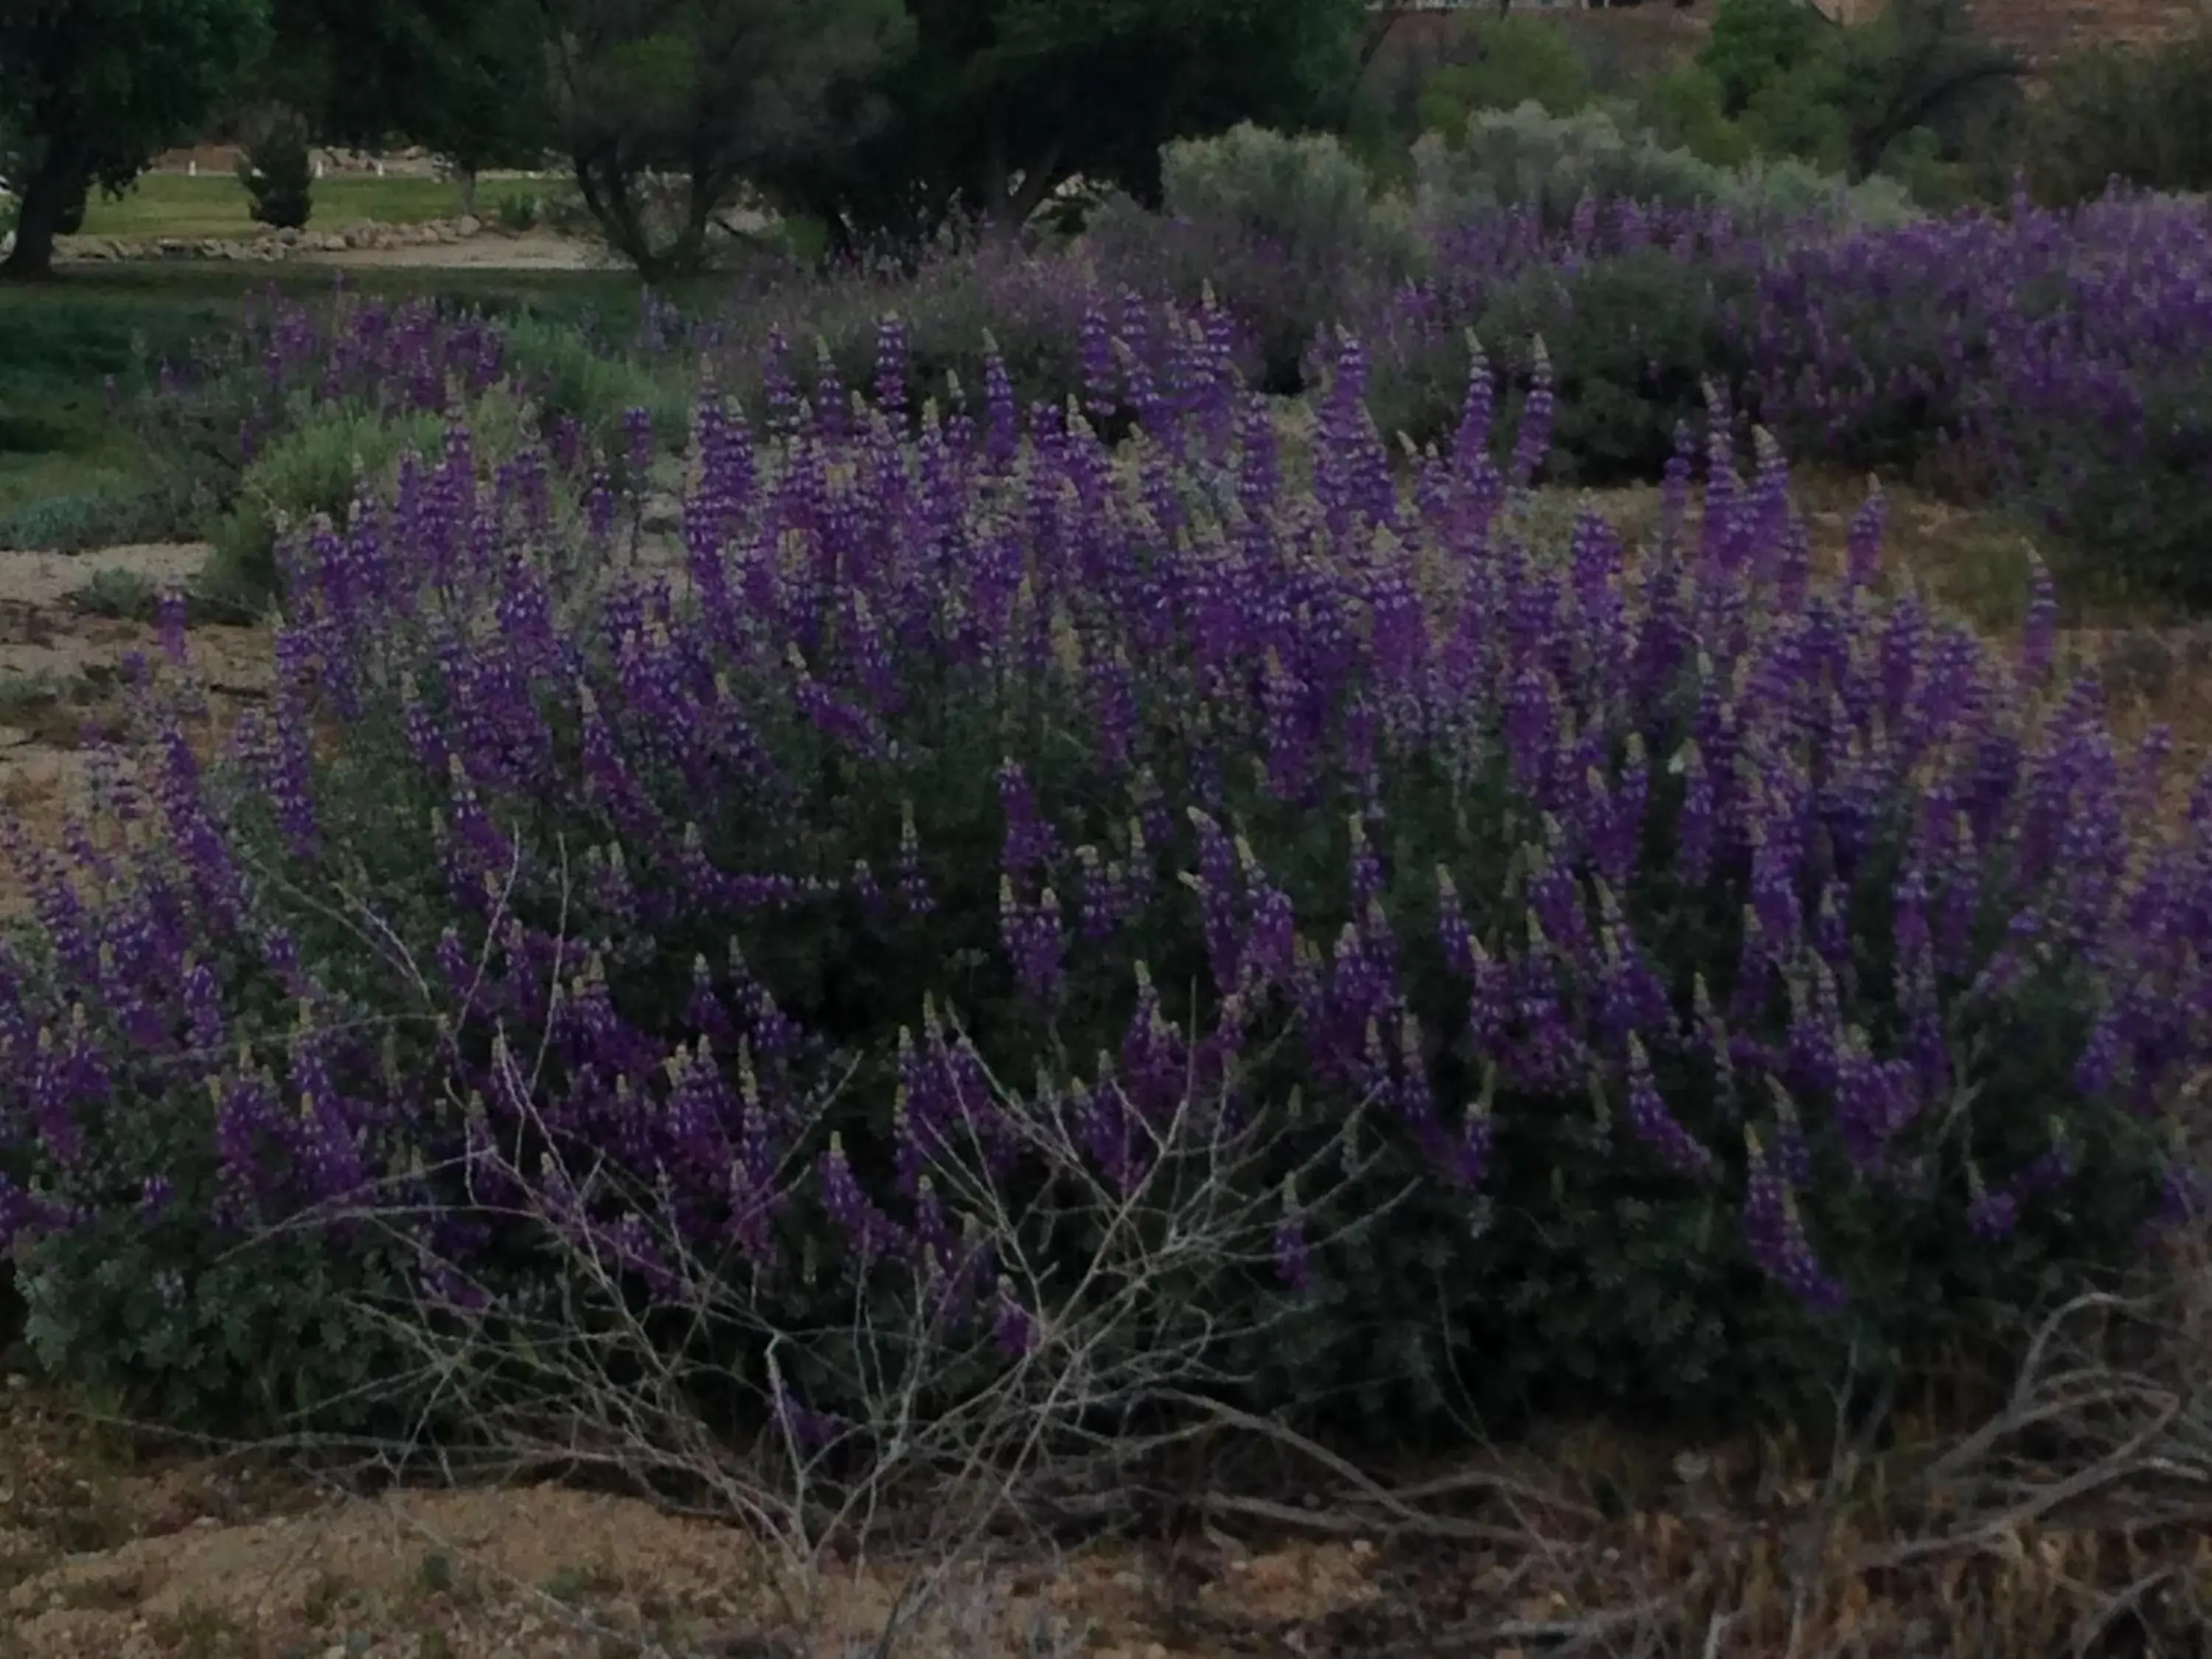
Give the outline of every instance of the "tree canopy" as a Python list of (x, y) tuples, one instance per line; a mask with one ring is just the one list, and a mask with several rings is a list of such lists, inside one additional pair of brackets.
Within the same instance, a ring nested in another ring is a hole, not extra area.
[(1245, 119), (1296, 128), (1340, 100), (1354, 70), (1364, 0), (908, 0), (914, 49), (852, 94), (876, 117), (864, 137), (838, 151), (797, 157), (766, 179), (782, 205), (822, 217), (842, 242), (872, 234), (923, 235), (957, 213), (977, 216), (1006, 228), (1021, 225), (1061, 185), (1077, 176), (1157, 201), (1160, 146), (1173, 138), (1223, 131)]
[(0, 142), (7, 159), (0, 167), (19, 196), (15, 246), (0, 276), (35, 280), (50, 275), (54, 243), (94, 185), (116, 192), (128, 185), (161, 149), (191, 137), (228, 94), (243, 66), (257, 59), (269, 38), (265, 0), (0, 0)]
[(652, 281), (695, 267), (702, 259), (709, 228), (739, 186), (808, 154), (834, 149), (859, 119), (849, 92), (903, 50), (909, 29), (897, 0), (538, 0), (553, 52), (553, 94), (558, 126), (583, 201), (613, 246)]
[(426, 146), (467, 176), (492, 165), (535, 166), (556, 143), (549, 92), (544, 16), (537, 0), (275, 0), (275, 39), (256, 90), (264, 100), (304, 111), (324, 141), (374, 146), (396, 136)]

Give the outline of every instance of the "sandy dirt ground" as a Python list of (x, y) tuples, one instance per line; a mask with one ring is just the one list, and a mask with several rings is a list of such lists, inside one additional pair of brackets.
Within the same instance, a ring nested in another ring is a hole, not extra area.
[[(131, 1456), (114, 1437), (89, 1434), (13, 1377), (0, 1403), (0, 1656), (15, 1659), (599, 1659), (626, 1653), (684, 1659), (860, 1659), (890, 1614), (911, 1569), (833, 1565), (817, 1577), (795, 1577), (738, 1527), (672, 1516), (643, 1502), (546, 1485), (346, 1497), (301, 1475), (243, 1461)], [(1374, 1602), (1380, 1559), (1374, 1542), (1357, 1539), (1249, 1549), (1223, 1536), (1178, 1553), (1171, 1571), (1152, 1553), (1103, 1544), (957, 1575), (939, 1615), (917, 1625), (906, 1659), (1225, 1659), (1232, 1653), (1297, 1654), (1311, 1646), (1293, 1632)]]
[(296, 253), (290, 263), (362, 267), (367, 266), (495, 270), (589, 270), (611, 268), (612, 263), (602, 251), (578, 241), (541, 232), (511, 236), (487, 233), (452, 243)]

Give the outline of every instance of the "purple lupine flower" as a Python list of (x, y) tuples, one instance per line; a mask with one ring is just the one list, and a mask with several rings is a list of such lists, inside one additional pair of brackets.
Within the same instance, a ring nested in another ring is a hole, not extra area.
[(1817, 1311), (1835, 1311), (1848, 1300), (1843, 1286), (1826, 1273), (1810, 1249), (1793, 1192), (1771, 1161), (1756, 1130), (1747, 1124), (1744, 1132), (1749, 1163), (1748, 1183), (1743, 1214), (1746, 1237), (1754, 1261), (1762, 1271)]
[(1977, 1237), (1987, 1243), (1998, 1243), (2009, 1237), (2016, 1227), (2019, 1217), (2019, 1200), (2011, 1191), (1987, 1188), (1978, 1168), (1969, 1159), (1966, 1170), (1970, 1194), (1967, 1224)]
[(1638, 1138), (1654, 1149), (1667, 1165), (1680, 1174), (1706, 1176), (1717, 1170), (1717, 1161), (1709, 1149), (1698, 1142), (1666, 1105), (1653, 1078), (1648, 1056), (1640, 1038), (1632, 1035), (1628, 1038), (1628, 1113), (1632, 1129)]
[(1000, 799), (1006, 822), (1003, 868), (1016, 878), (1030, 876), (1047, 866), (1056, 853), (1057, 839), (1052, 826), (1042, 819), (1023, 767), (1010, 758), (1000, 770)]

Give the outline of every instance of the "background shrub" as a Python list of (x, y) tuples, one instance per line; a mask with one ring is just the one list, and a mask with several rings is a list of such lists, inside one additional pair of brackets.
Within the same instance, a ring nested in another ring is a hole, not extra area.
[(632, 410), (645, 409), (662, 442), (680, 444), (696, 378), (691, 368), (669, 353), (653, 362), (593, 337), (594, 330), (562, 321), (522, 316), (502, 325), (504, 359), (516, 387), (547, 418), (569, 421), (593, 451), (619, 457), (625, 452), (624, 423)]
[(1757, 149), (1753, 138), (1726, 114), (1719, 77), (1704, 65), (1695, 64), (1676, 67), (1650, 78), (1639, 91), (1637, 107), (1639, 118), (1662, 147), (1686, 151), (1709, 165), (1725, 167), (1739, 166), (1750, 160)]
[(1756, 292), (1754, 270), (1741, 258), (1702, 258), (1649, 246), (1597, 254), (1571, 270), (1540, 263), (1499, 283), (1480, 307), (1469, 328), (1449, 331), (1414, 327), (1379, 348), (1367, 400), (1380, 429), (1424, 444), (1448, 440), (1458, 420), (1470, 363), (1468, 334), (1479, 337), (1500, 375), (1508, 409), (1517, 410), (1529, 386), (1534, 343), (1540, 338), (1548, 356), (1558, 401), (1546, 473), (1553, 481), (1596, 486), (1657, 479), (1673, 453), (1679, 428), (1704, 422), (1707, 384), (1737, 385), (1750, 363), (1735, 318)]
[(2102, 194), (2114, 178), (2154, 191), (2212, 191), (2212, 21), (2190, 36), (2156, 49), (2104, 46), (2070, 56), (2054, 67), (2047, 95), (2037, 108), (2028, 132), (2028, 170), (2038, 198), (2054, 205), (2084, 202)]
[(188, 506), (160, 487), (149, 488), (112, 488), (77, 494), (46, 497), (0, 514), (0, 549), (21, 549), (72, 553), (100, 547), (161, 539), (195, 529)]
[(1510, 110), (1531, 100), (1553, 116), (1570, 115), (1586, 107), (1595, 97), (1590, 70), (1581, 52), (1551, 19), (1510, 15), (1470, 20), (1460, 60), (1438, 66), (1426, 76), (1419, 98), (1418, 114), (1421, 129), (1455, 135), (1464, 131), (1469, 117), (1479, 112)]
[[(398, 483), (404, 459), (428, 462), (440, 455), (448, 417), (431, 411), (386, 412), (340, 404), (319, 409), (301, 424), (273, 440), (245, 470), (238, 501), (217, 524), (202, 584), (209, 599), (248, 611), (258, 611), (280, 592), (277, 543), (287, 531), (303, 532), (318, 514), (343, 527), (354, 501), (363, 491), (387, 496)], [(466, 406), (480, 457), (489, 465), (512, 457), (535, 436), (535, 411), (511, 393), (492, 391)]]
[(1647, 136), (1624, 132), (1611, 112), (1589, 109), (1564, 118), (1553, 117), (1531, 102), (1508, 112), (1486, 112), (1474, 115), (1454, 143), (1431, 134), (1415, 147), (1416, 192), (1425, 223), (1443, 226), (1510, 206), (1528, 205), (1539, 210), (1547, 227), (1565, 228), (1586, 195), (1600, 200), (1629, 199), (1675, 210), (1717, 203), (1727, 194), (1727, 174), (1683, 150), (1664, 149)]
[(1367, 168), (1328, 136), (1290, 137), (1247, 125), (1218, 138), (1174, 143), (1162, 151), (1162, 212), (1152, 214), (1122, 197), (1091, 216), (1085, 240), (1106, 282), (1196, 305), (1207, 288), (1253, 332), (1260, 355), (1259, 383), (1271, 392), (1295, 392), (1304, 382), (1306, 350), (1321, 330), (1352, 322), (1426, 264), (1425, 253), (1403, 200), (1378, 194)]
[(298, 118), (288, 115), (273, 121), (247, 149), (237, 169), (251, 198), (249, 212), (254, 222), (281, 229), (303, 228), (312, 215), (313, 167), (307, 129)]

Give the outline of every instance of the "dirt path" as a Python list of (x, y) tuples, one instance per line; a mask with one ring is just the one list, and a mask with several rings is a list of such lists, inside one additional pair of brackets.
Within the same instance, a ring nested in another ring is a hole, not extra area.
[(514, 236), (483, 234), (450, 243), (296, 253), (291, 263), (356, 267), (405, 267), (449, 269), (583, 270), (613, 268), (615, 262), (592, 246), (543, 232)]

